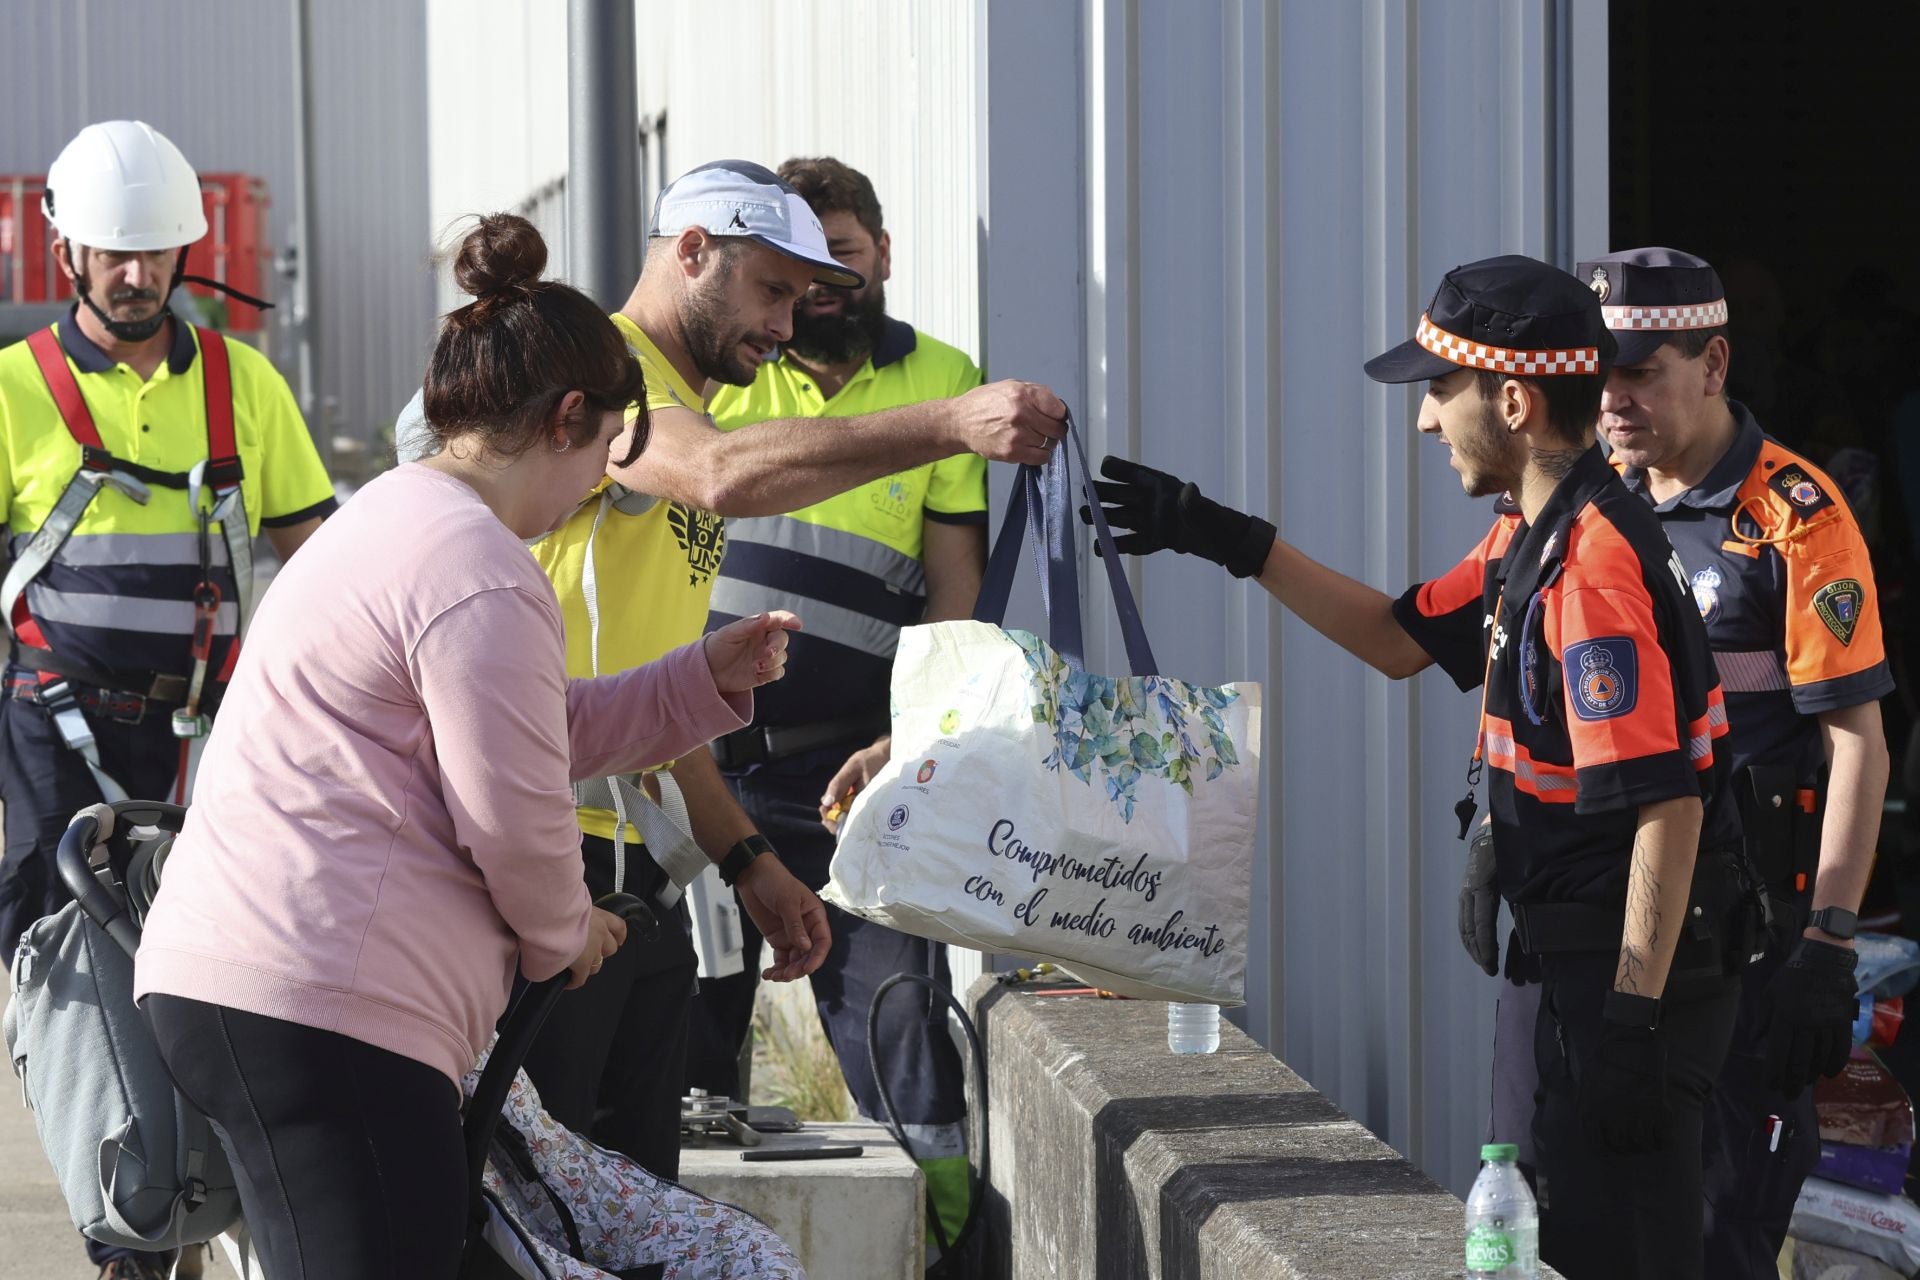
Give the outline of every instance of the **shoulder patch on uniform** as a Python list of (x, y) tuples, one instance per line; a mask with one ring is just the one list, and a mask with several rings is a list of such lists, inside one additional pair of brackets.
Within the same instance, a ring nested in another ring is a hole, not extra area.
[(1576, 715), (1583, 720), (1594, 721), (1616, 718), (1632, 711), (1637, 700), (1637, 651), (1633, 640), (1625, 635), (1585, 640), (1568, 646), (1562, 658), (1571, 705)]
[(1820, 620), (1844, 646), (1848, 646), (1855, 632), (1864, 600), (1864, 589), (1859, 579), (1843, 578), (1829, 583), (1819, 588), (1812, 597), (1812, 605)]
[(1809, 515), (1833, 505), (1833, 500), (1802, 466), (1792, 463), (1781, 466), (1766, 482), (1796, 511), (1804, 515)]

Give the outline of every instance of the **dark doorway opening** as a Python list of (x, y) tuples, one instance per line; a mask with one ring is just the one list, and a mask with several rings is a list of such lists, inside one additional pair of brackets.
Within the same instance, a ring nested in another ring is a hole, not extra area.
[[(1882, 704), (1894, 767), (1888, 828), (1874, 897), (1891, 907), (1892, 883), (1920, 864), (1920, 603), (1920, 125), (1913, 89), (1920, 52), (1920, 4), (1836, 7), (1793, 0), (1612, 0), (1610, 11), (1611, 248), (1665, 244), (1703, 255), (1717, 266), (1727, 288), (1733, 347), (1730, 393), (1753, 409), (1764, 429), (1826, 469), (1850, 498), (1872, 548), (1889, 652), (1900, 688)], [(1920, 892), (1914, 893), (1905, 927), (1920, 935)]]

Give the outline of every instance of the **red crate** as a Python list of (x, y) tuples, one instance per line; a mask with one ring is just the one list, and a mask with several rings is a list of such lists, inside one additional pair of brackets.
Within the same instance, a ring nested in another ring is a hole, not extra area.
[[(37, 176), (0, 176), (0, 302), (41, 302), (55, 300), (70, 293), (52, 260), (46, 225), (40, 209), (44, 180)], [(49, 276), (62, 286), (57, 293), (49, 293)]]
[[(272, 276), (271, 241), (268, 218), (270, 199), (264, 180), (241, 173), (209, 173), (200, 177), (209, 233), (189, 249), (188, 271), (217, 280), (252, 296), (271, 301)], [(39, 303), (60, 301), (72, 296), (71, 286), (53, 260), (51, 237), (41, 209), (44, 175), (0, 175), (0, 303)], [(202, 286), (190, 285), (192, 293), (227, 304), (228, 329), (235, 332), (257, 332), (265, 327), (262, 312)]]

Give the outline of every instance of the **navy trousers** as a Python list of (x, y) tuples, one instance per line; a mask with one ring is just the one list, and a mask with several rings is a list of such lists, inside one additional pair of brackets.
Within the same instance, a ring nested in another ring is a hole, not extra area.
[[(1818, 1127), (1811, 1088), (1791, 1098), (1769, 1087), (1764, 1079), (1765, 987), (1784, 959), (1786, 947), (1776, 942), (1763, 960), (1744, 970), (1728, 1052), (1702, 1116), (1702, 1185), (1705, 1275), (1711, 1280), (1741, 1280), (1766, 1273), (1783, 1245), (1799, 1189), (1819, 1159)], [(1532, 1178), (1541, 1160), (1533, 1120), (1540, 1084), (1534, 1049), (1542, 987), (1537, 983), (1519, 985), (1502, 981), (1497, 1015), (1489, 1141), (1518, 1144), (1522, 1166)]]

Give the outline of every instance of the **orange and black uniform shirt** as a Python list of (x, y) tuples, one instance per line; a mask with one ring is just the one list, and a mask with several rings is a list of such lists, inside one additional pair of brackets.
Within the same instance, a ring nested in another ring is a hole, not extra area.
[(1483, 725), (1487, 791), (1494, 829), (1498, 889), (1511, 903), (1571, 902), (1623, 906), (1639, 807), (1692, 794), (1704, 800), (1701, 849), (1732, 847), (1740, 840), (1726, 754), (1717, 748), (1727, 731), (1726, 712), (1703, 626), (1689, 596), (1685, 575), (1652, 510), (1625, 487), (1596, 446), (1583, 455), (1530, 526), (1516, 514), (1502, 515), (1479, 545), (1447, 575), (1409, 589), (1394, 605), (1395, 619), (1465, 691), (1486, 684)]
[[(1764, 434), (1744, 405), (1729, 402), (1739, 428), (1728, 451), (1701, 484), (1653, 508), (1687, 572), (1694, 601), (1707, 630), (1729, 712), (1731, 761), (1736, 770), (1757, 765), (1791, 767), (1804, 784), (1816, 778), (1824, 758), (1817, 715), (1881, 699), (1895, 686), (1885, 655), (1876, 587), (1864, 539), (1840, 492), (1826, 475)], [(1641, 472), (1628, 468), (1621, 473), (1627, 486), (1651, 502)]]

